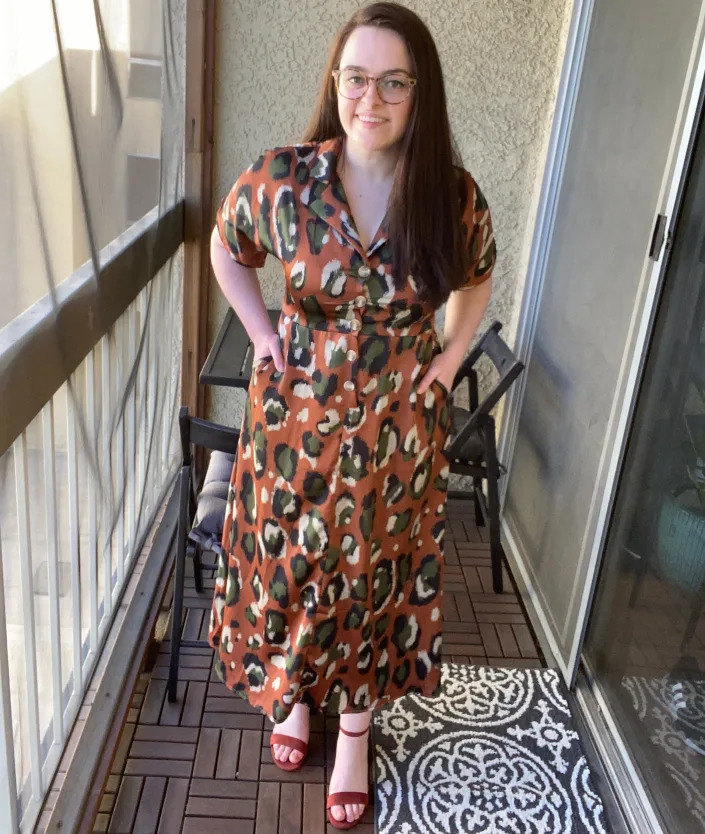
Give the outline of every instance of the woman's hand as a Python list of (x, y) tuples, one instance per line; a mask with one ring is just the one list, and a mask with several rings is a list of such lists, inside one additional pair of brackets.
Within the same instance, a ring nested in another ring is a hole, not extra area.
[(433, 358), (425, 374), (420, 381), (416, 389), (418, 394), (423, 394), (428, 388), (433, 380), (436, 379), (450, 391), (457, 372), (463, 359), (459, 361), (455, 355), (448, 352), (442, 352)]
[(275, 331), (254, 343), (253, 344), (253, 364), (259, 360), (269, 357), (273, 359), (275, 366), (279, 372), (283, 372), (285, 368), (284, 358), (282, 353), (278, 335)]

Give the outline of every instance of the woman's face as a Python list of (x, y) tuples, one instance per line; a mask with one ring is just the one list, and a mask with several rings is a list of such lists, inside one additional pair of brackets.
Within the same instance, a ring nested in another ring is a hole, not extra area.
[[(411, 111), (415, 93), (413, 88), (408, 98), (397, 104), (386, 103), (379, 96), (375, 82), (371, 80), (364, 94), (360, 99), (348, 99), (338, 93), (338, 110), (340, 119), (349, 142), (368, 152), (384, 151), (391, 148), (400, 142), (404, 135)], [(392, 30), (380, 27), (362, 26), (352, 31), (344, 47), (338, 69), (354, 68), (367, 75), (381, 76), (392, 71), (402, 70), (411, 75), (412, 69), (411, 60), (403, 38)]]

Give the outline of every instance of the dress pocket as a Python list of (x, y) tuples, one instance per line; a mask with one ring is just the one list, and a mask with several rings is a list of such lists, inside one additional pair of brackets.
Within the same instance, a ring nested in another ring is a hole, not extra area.
[(442, 393), (445, 398), (449, 397), (450, 393), (449, 389), (441, 382), (436, 378), (434, 378), (431, 384), (435, 384)]
[(273, 361), (273, 357), (270, 355), (262, 357), (253, 360), (253, 374), (258, 375), (264, 372), (267, 368)]

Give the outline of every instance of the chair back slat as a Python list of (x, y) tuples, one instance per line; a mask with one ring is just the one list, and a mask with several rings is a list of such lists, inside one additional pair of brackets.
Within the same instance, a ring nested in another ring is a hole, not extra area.
[(484, 353), (487, 355), (502, 376), (511, 371), (514, 366), (522, 364), (516, 358), (513, 352), (499, 335), (496, 330), (490, 329), (485, 335), (482, 348)]
[(472, 402), (475, 398), (471, 396), (471, 414), (455, 436), (447, 454), (450, 459), (459, 458), (462, 449), (471, 436), (483, 423), (505, 393), (524, 369), (523, 363), (517, 359), (512, 351), (499, 334), (502, 327), (501, 322), (495, 321), (483, 335), (460, 367), (453, 384), (454, 389), (463, 378), (476, 381), (476, 372), (474, 367), (482, 355), (486, 355), (498, 371), (500, 378), (479, 404)]
[(238, 446), (239, 430), (210, 422), (194, 417), (190, 417), (190, 440), (192, 444), (202, 446), (208, 449), (236, 454)]

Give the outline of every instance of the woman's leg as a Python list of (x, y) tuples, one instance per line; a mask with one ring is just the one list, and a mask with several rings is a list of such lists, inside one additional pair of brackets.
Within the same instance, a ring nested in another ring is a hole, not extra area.
[[(305, 742), (309, 740), (309, 707), (300, 703), (295, 703), (289, 716), (282, 723), (274, 723), (272, 732), (280, 733), (298, 738)], [(299, 762), (304, 757), (302, 753), (287, 745), (276, 744), (272, 746), (272, 755), (279, 761), (284, 762), (289, 761), (293, 763)]]
[[(368, 756), (369, 732), (357, 737), (350, 737), (339, 731), (337, 743), (335, 763), (329, 789), (329, 795), (338, 792), (357, 792), (366, 793), (368, 789)], [(340, 726), (351, 732), (360, 732), (369, 728), (372, 715), (370, 711), (359, 713), (344, 713), (340, 715)], [(337, 821), (353, 822), (362, 815), (365, 806), (360, 804), (332, 805), (331, 814)]]

